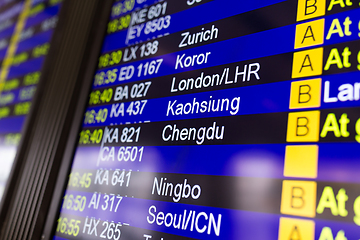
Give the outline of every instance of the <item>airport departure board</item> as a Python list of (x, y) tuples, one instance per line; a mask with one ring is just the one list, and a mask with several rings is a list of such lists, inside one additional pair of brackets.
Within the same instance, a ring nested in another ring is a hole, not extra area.
[(30, 109), (32, 99), (36, 90), (36, 87), (41, 75), (41, 68), (50, 46), (50, 40), (53, 32), (58, 20), (57, 16), (61, 0), (26, 0), (22, 1), (10, 0), (0, 1), (0, 116), (0, 197), (1, 197), (12, 166), (20, 139), (25, 118)]
[(356, 240), (360, 237), (360, 3), (354, 0), (166, 0), (126, 0), (114, 2), (83, 122), (59, 216), (54, 226), (54, 239), (171, 240), (183, 239), (320, 240)]

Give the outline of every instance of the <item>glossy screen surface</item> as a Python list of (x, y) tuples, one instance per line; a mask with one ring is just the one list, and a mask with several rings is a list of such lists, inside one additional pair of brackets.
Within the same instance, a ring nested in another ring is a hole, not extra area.
[(34, 0), (14, 1), (4, 0), (0, 2), (0, 116), (0, 197), (2, 196), (4, 188), (13, 164), (25, 119), (30, 109), (32, 99), (35, 93), (37, 85), (41, 75), (41, 68), (50, 46), (50, 40), (58, 19), (57, 15), (60, 7), (59, 0)]
[(128, 0), (114, 3), (83, 123), (67, 187), (56, 226), (54, 239), (176, 239), (250, 239), (254, 240), (317, 239), (360, 239), (360, 234), (360, 144), (360, 10), (358, 1), (308, 0), (182, 0), (174, 1)]

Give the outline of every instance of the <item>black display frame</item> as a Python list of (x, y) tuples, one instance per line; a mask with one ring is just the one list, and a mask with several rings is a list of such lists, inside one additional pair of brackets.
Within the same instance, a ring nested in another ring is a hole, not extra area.
[(88, 62), (86, 65), (84, 75), (82, 80), (83, 86), (79, 95), (78, 103), (76, 107), (75, 113), (71, 127), (69, 138), (65, 148), (61, 166), (60, 165), (59, 174), (56, 180), (54, 193), (53, 194), (49, 210), (42, 235), (42, 239), (49, 240), (53, 238), (57, 224), (57, 219), (60, 214), (60, 210), (62, 203), (63, 197), (67, 184), (79, 138), (79, 133), (81, 129), (85, 111), (88, 104), (89, 94), (90, 94), (96, 68), (100, 54), (110, 15), (110, 11), (113, 4), (113, 0), (107, 0), (104, 5), (101, 0), (98, 1), (102, 8), (100, 18), (95, 19), (96, 25), (93, 26), (91, 35), (93, 39), (92, 46), (89, 47), (90, 52)]

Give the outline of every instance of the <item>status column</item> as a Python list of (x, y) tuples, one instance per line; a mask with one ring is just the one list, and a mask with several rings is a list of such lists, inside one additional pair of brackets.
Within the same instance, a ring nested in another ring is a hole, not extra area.
[[(284, 176), (291, 178), (298, 178), (307, 180), (284, 180), (282, 188), (281, 206), (280, 210), (282, 214), (295, 216), (305, 218), (314, 218), (316, 215), (316, 199), (317, 185), (316, 180), (318, 172), (318, 145), (316, 144), (319, 140), (320, 110), (310, 110), (321, 106), (321, 78), (312, 78), (291, 82), (289, 110), (301, 110), (288, 113), (287, 133), (286, 140), (288, 143), (285, 150), (284, 169)], [(292, 77), (294, 79), (318, 76), (322, 74), (323, 64), (323, 47), (318, 47), (324, 43), (324, 37), (325, 19), (320, 17), (325, 15), (326, 0), (298, 0), (297, 19), (298, 22), (305, 21), (304, 23), (299, 23), (296, 27), (294, 49), (299, 51), (295, 52), (293, 56)], [(310, 219), (301, 219), (297, 218), (281, 217), (279, 224), (279, 240), (301, 239), (314, 240), (315, 236), (315, 222)], [(306, 21), (315, 18), (319, 18), (311, 21)]]

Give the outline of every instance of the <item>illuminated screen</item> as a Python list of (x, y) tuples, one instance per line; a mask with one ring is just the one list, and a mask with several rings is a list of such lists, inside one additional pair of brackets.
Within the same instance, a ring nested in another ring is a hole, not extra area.
[(50, 40), (58, 19), (57, 15), (59, 10), (59, 0), (36, 0), (14, 1), (4, 0), (0, 2), (0, 107), (0, 199), (1, 197), (16, 154), (18, 144), (20, 140), (22, 128), (26, 117), (30, 109), (32, 99), (34, 95), (41, 73), (41, 68), (48, 51)]
[(127, 0), (114, 3), (83, 121), (67, 187), (55, 229), (55, 239), (156, 239), (250, 239), (255, 240), (324, 239), (360, 239), (360, 145), (360, 53), (360, 10), (358, 2), (337, 0), (250, 0), (189, 0), (173, 1)]

